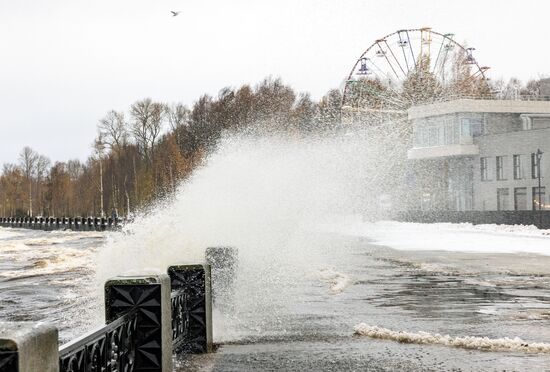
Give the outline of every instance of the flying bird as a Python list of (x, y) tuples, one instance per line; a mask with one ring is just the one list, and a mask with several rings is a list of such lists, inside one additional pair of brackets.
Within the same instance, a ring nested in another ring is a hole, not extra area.
[(171, 11), (173, 17), (174, 17), (180, 14), (182, 12), (180, 11)]

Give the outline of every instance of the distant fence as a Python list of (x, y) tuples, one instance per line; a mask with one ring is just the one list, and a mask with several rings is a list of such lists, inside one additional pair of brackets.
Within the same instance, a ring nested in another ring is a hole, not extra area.
[(26, 217), (20, 217), (16, 218), (12, 217), (0, 217), (0, 227), (22, 228), (48, 231), (55, 230), (91, 231), (96, 231), (115, 230), (121, 227), (123, 222), (120, 218), (101, 218), (97, 217), (79, 218), (68, 218), (36, 217), (32, 218)]
[[(106, 324), (58, 348), (57, 328), (41, 323), (19, 322), (0, 322), (0, 372), (142, 372), (172, 372), (172, 354), (212, 352), (212, 327), (211, 266), (207, 263), (176, 265), (168, 267), (167, 274), (158, 274), (114, 277), (105, 283), (105, 316)], [(225, 247), (219, 248), (208, 248), (207, 262), (213, 257), (224, 257), (230, 262), (235, 262), (237, 250)], [(233, 273), (233, 268), (224, 266), (223, 262), (217, 260), (216, 277), (225, 278), (224, 269)]]
[(393, 218), (396, 220), (406, 222), (433, 223), (441, 222), (456, 223), (489, 224), (520, 225), (533, 225), (541, 229), (550, 229), (550, 210), (534, 211), (529, 211), (406, 211), (400, 212)]

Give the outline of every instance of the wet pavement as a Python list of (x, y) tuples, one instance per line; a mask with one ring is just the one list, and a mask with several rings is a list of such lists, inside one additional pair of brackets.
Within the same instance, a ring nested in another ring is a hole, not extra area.
[[(332, 269), (352, 283), (339, 293), (329, 292), (326, 281), (304, 279), (305, 285), (281, 289), (281, 295), (291, 297), (290, 301), (274, 304), (275, 309), (267, 319), (259, 314), (240, 315), (251, 324), (248, 332), (242, 329), (237, 335), (222, 335), (224, 340), (214, 354), (183, 357), (176, 360), (176, 371), (501, 371), (550, 371), (550, 355), (516, 351), (486, 351), (427, 344), (400, 343), (392, 339), (377, 339), (354, 335), (354, 326), (360, 323), (387, 328), (394, 331), (439, 333), (445, 335), (487, 337), (491, 339), (519, 337), (527, 342), (550, 343), (550, 257), (534, 255), (486, 254), (448, 252), (402, 252), (387, 248), (370, 245), (368, 241), (358, 238), (331, 237), (329, 245), (340, 245), (339, 254), (331, 257)], [(231, 313), (216, 316), (214, 327), (227, 321)], [(259, 323), (262, 331), (256, 330)]]

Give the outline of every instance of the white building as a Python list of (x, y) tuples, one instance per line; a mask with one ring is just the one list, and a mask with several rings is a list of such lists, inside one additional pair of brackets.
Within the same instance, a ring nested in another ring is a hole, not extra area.
[[(441, 209), (456, 210), (523, 210), (538, 209), (540, 204), (543, 209), (550, 209), (550, 179), (544, 176), (550, 175), (550, 78), (542, 81), (541, 95), (537, 98), (521, 97), (516, 100), (499, 100), (461, 99), (413, 107), (408, 110), (408, 117), (413, 127), (413, 144), (407, 156), (415, 169), (422, 169), (423, 165), (427, 165), (429, 176), (419, 176), (417, 180), (419, 208), (425, 210)], [(543, 152), (540, 166), (541, 188), (538, 188), (539, 174), (536, 154), (539, 149)]]

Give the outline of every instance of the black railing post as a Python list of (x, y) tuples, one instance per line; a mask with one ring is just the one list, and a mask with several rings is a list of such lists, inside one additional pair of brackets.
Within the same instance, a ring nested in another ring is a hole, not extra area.
[[(179, 306), (179, 313), (172, 314), (174, 333), (180, 333), (182, 337), (178, 339), (174, 346), (175, 352), (202, 353), (212, 352), (212, 310), (210, 266), (206, 264), (196, 264), (194, 265), (176, 265), (168, 267), (168, 273), (171, 281), (172, 293), (184, 292), (185, 298), (185, 306)], [(181, 332), (175, 330), (183, 328)]]
[(137, 276), (122, 276), (111, 279), (105, 284), (105, 312), (106, 322), (109, 323), (132, 310), (137, 309), (138, 313), (138, 318), (136, 348), (134, 372), (172, 372), (172, 346), (170, 278), (166, 275)]

